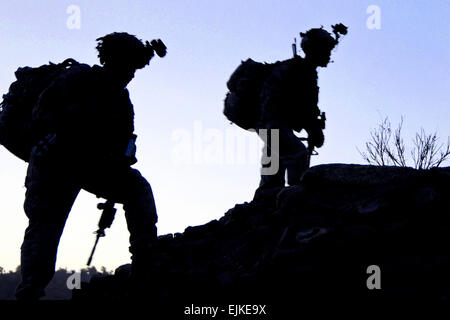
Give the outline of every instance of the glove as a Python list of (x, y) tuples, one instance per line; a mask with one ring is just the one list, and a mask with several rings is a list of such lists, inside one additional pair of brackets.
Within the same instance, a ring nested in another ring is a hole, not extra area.
[(322, 129), (318, 127), (315, 127), (308, 130), (307, 129), (308, 135), (308, 144), (310, 144), (315, 147), (320, 148), (324, 143), (324, 135)]

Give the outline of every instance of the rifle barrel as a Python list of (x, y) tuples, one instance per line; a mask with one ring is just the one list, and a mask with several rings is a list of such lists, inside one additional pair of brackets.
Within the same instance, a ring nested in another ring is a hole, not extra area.
[(97, 232), (96, 240), (92, 250), (89, 258), (87, 262), (87, 266), (90, 266), (91, 263), (93, 258), (94, 253), (96, 249), (96, 247), (100, 238), (100, 234), (98, 233)]

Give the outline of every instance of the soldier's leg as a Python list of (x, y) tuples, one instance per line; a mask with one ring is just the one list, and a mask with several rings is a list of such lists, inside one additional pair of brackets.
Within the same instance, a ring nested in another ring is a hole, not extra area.
[(150, 185), (146, 179), (142, 176), (138, 170), (134, 169), (130, 169), (128, 176), (130, 190), (123, 202), (128, 229), (130, 233), (130, 251), (133, 255), (140, 250), (145, 250), (154, 243), (157, 237), (157, 229), (156, 224), (158, 219), (156, 207), (152, 190)]
[(148, 291), (148, 286), (154, 283), (153, 274), (155, 260), (154, 257), (156, 250), (155, 246), (157, 238), (157, 230), (156, 225), (158, 218), (152, 190), (150, 185), (146, 179), (142, 176), (138, 170), (130, 168), (124, 179), (124, 186), (127, 186), (122, 201), (128, 228), (130, 235), (130, 245), (129, 249), (132, 256), (132, 261), (131, 276), (129, 285), (130, 293), (134, 298), (142, 298), (142, 293)]
[(281, 161), (287, 169), (287, 178), (289, 186), (296, 185), (300, 184), (301, 179), (304, 173), (309, 167), (309, 157), (307, 149), (300, 139), (296, 136), (292, 130), (284, 134), (284, 142), (283, 140), (284, 147), (284, 151), (281, 157)]
[(128, 228), (130, 235), (130, 251), (133, 255), (141, 248), (147, 248), (153, 244), (157, 236), (157, 231), (156, 227), (157, 219), (157, 213), (152, 190), (150, 185), (137, 169), (126, 167), (119, 167), (117, 168), (99, 168), (91, 170), (91, 173), (83, 179), (82, 186), (85, 190), (112, 201), (123, 204)]
[(45, 294), (45, 288), (54, 275), (58, 244), (68, 215), (79, 190), (62, 179), (62, 172), (54, 172), (49, 164), (37, 163), (31, 159), (25, 184), (27, 188), (24, 209), (29, 220), (21, 250), (21, 273), (22, 279), (17, 289), (16, 294), (17, 299), (26, 300), (35, 300)]
[[(299, 138), (294, 134), (293, 130), (286, 128), (281, 128), (279, 131), (278, 150), (279, 162), (279, 169), (277, 173), (272, 175), (261, 175), (261, 181), (257, 193), (263, 189), (285, 186), (285, 175), (287, 170), (288, 185), (295, 185), (299, 184), (302, 176), (308, 168), (308, 150)], [(272, 152), (273, 141), (271, 141), (271, 136), (269, 133), (263, 151), (270, 156), (277, 156), (270, 152)]]
[[(263, 152), (262, 159), (262, 163), (261, 178), (258, 190), (266, 189), (268, 188), (283, 187), (285, 184), (285, 174), (286, 168), (282, 162), (280, 157), (280, 153), (282, 152), (280, 143), (283, 138), (282, 135), (284, 134), (280, 129), (278, 136), (278, 141), (272, 141), (272, 135), (270, 131), (272, 129), (267, 129), (267, 131), (263, 131), (259, 130), (258, 133), (260, 137), (264, 142)], [(275, 172), (271, 172), (268, 170), (263, 170), (268, 168), (273, 165), (273, 157), (278, 157), (278, 168)], [(265, 164), (263, 160), (267, 158), (272, 159), (270, 163)], [(273, 148), (274, 143), (278, 143), (278, 148)]]

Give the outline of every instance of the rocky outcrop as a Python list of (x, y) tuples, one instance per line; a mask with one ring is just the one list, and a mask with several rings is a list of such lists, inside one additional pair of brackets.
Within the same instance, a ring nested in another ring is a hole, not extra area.
[[(230, 303), (234, 301), (269, 303), (275, 301), (289, 301), (296, 304), (309, 301), (376, 301), (421, 300), (450, 301), (450, 200), (450, 168), (437, 168), (429, 170), (417, 170), (407, 168), (336, 164), (314, 166), (304, 176), (301, 185), (258, 192), (252, 202), (236, 205), (221, 218), (200, 226), (189, 227), (182, 233), (160, 236), (157, 244), (149, 255), (149, 259), (136, 279), (130, 276), (131, 265), (120, 266), (112, 276), (95, 279), (74, 294), (73, 300), (114, 299), (132, 299), (143, 298), (149, 301), (170, 301), (174, 300)], [(381, 289), (369, 289), (367, 283), (381, 285)], [(379, 267), (379, 272), (369, 268), (374, 265)]]

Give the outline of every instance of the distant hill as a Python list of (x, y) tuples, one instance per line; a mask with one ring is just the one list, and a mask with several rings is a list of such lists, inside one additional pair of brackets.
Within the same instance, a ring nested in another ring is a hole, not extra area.
[[(72, 298), (72, 291), (68, 289), (66, 284), (68, 277), (74, 273), (74, 271), (69, 271), (65, 269), (60, 269), (56, 271), (55, 275), (46, 290), (46, 295), (42, 300), (67, 300)], [(20, 274), (17, 267), (16, 271), (12, 271), (4, 273), (0, 273), (0, 300), (15, 300), (15, 290), (20, 281)], [(85, 269), (81, 270), (81, 281), (88, 282), (92, 277), (99, 276), (105, 276), (110, 274), (104, 269), (100, 272), (97, 271), (95, 267)]]

